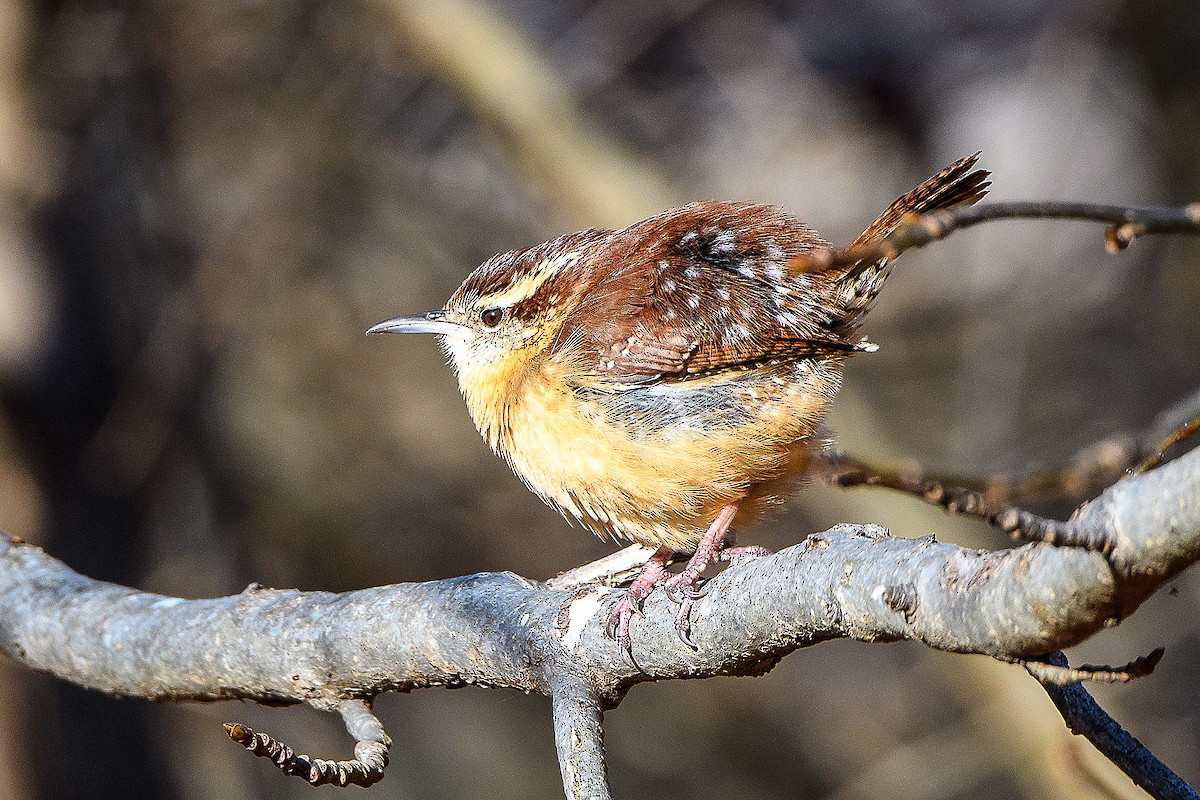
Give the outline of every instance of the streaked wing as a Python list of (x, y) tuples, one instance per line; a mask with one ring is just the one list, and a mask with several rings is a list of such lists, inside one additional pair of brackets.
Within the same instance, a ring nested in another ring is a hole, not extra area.
[(593, 287), (581, 308), (581, 319), (587, 320), (587, 333), (572, 337), (583, 357), (596, 358), (588, 372), (613, 390), (662, 381), (680, 381), (721, 372), (746, 369), (771, 360), (789, 360), (852, 352), (861, 348), (828, 330), (819, 297), (829, 289), (831, 277), (794, 272), (786, 267), (790, 258), (826, 245), (817, 235), (775, 207), (724, 203), (696, 203), (633, 225), (619, 240), (621, 250), (605, 254), (618, 267)]

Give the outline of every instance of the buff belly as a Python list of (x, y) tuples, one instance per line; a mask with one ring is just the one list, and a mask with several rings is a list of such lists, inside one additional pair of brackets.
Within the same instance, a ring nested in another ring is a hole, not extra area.
[(840, 361), (807, 361), (672, 384), (659, 384), (616, 393), (574, 389), (574, 396), (564, 396), (543, 388), (525, 393), (510, 419), (507, 439), (499, 449), (525, 483), (548, 503), (598, 535), (691, 552), (722, 507), (741, 500), (734, 527), (746, 528), (783, 500), (807, 469), (815, 432), (838, 386)]

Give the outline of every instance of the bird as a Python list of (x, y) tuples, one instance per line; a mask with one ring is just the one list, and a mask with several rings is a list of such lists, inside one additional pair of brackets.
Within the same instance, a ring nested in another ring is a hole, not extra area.
[[(611, 609), (607, 629), (631, 661), (630, 620), (658, 585), (679, 606), (674, 628), (689, 647), (691, 605), (700, 595), (701, 574), (711, 563), (767, 553), (761, 548), (732, 546), (732, 531), (748, 528), (787, 499), (829, 440), (821, 424), (840, 386), (843, 366), (851, 355), (876, 350), (858, 331), (891, 270), (891, 259), (882, 255), (811, 270), (812, 256), (833, 251), (829, 243), (797, 217), (774, 205), (705, 200), (672, 208), (617, 230), (593, 228), (492, 257), (468, 275), (440, 310), (388, 318), (367, 333), (435, 334), (455, 372), (470, 415), (483, 438), (533, 492), (562, 515), (605, 539), (633, 541), (654, 551)], [(910, 216), (977, 202), (987, 193), (989, 172), (975, 168), (980, 152), (957, 161), (897, 199), (847, 247), (848, 252), (878, 243)], [(690, 556), (682, 571), (673, 574), (667, 567), (677, 555)]]

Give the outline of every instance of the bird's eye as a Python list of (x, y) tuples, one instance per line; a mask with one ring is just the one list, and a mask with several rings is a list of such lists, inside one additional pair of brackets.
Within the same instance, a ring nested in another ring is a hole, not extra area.
[(496, 327), (502, 321), (504, 314), (504, 309), (500, 308), (489, 308), (482, 311), (480, 318), (484, 326), (491, 328)]

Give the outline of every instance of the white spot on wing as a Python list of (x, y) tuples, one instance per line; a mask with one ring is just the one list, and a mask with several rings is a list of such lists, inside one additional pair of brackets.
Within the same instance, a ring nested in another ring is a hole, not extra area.
[(720, 231), (714, 238), (712, 244), (712, 251), (720, 253), (727, 253), (732, 252), (735, 248), (735, 234), (731, 231)]

